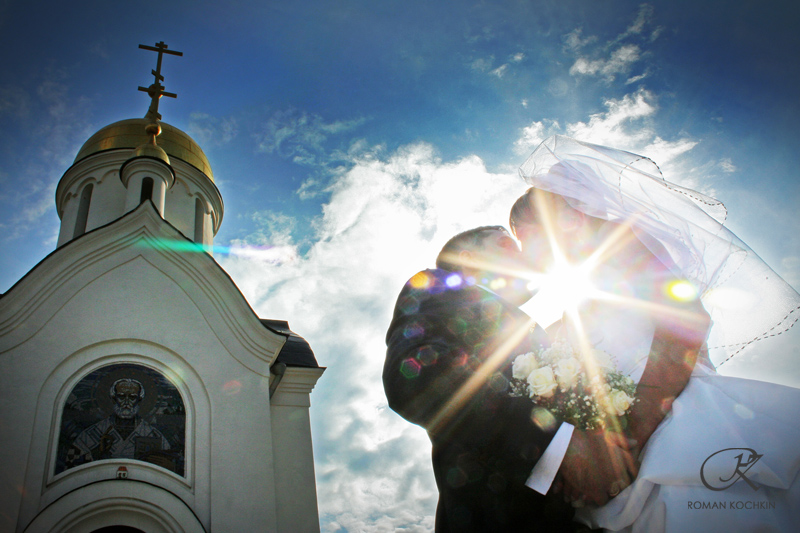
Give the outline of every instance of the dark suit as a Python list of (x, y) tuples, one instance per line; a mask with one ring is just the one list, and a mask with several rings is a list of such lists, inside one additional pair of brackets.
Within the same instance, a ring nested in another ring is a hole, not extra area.
[[(510, 396), (508, 388), (513, 358), (548, 342), (542, 328), (531, 328), (528, 317), (516, 307), (483, 288), (463, 284), (451, 288), (446, 281), (452, 273), (441, 270), (428, 270), (419, 274), (405, 285), (397, 301), (394, 316), (387, 334), (387, 353), (383, 375), (384, 386), (390, 407), (406, 419), (427, 429), (433, 446), (433, 466), (440, 497), (436, 515), (436, 531), (571, 531), (572, 509), (557, 497), (544, 497), (523, 485), (560, 424), (556, 419), (538, 416), (539, 424), (531, 417), (534, 408), (529, 399)], [(526, 328), (522, 340), (501, 356), (497, 368), (486, 377), (459, 406), (448, 405), (456, 392), (518, 328)]]

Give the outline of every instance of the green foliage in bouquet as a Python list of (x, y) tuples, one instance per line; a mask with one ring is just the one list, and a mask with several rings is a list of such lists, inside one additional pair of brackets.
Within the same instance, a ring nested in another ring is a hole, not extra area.
[(626, 425), (626, 415), (635, 401), (636, 384), (631, 378), (618, 372), (612, 357), (603, 351), (594, 349), (580, 351), (561, 339), (549, 347), (517, 356), (513, 362), (512, 370), (513, 376), (511, 383), (512, 395), (529, 397), (537, 406), (546, 408), (556, 416), (580, 429), (590, 430), (618, 424), (624, 429)]

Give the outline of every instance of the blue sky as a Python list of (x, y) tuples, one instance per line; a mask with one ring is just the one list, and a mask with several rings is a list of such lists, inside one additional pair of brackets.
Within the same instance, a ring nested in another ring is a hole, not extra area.
[[(396, 295), (407, 277), (428, 266), (447, 237), (472, 225), (507, 222), (508, 207), (525, 188), (515, 172), (541, 139), (555, 132), (648, 155), (661, 165), (667, 179), (714, 195), (729, 207), (729, 226), (795, 288), (800, 286), (800, 236), (795, 209), (800, 199), (799, 156), (800, 8), (795, 2), (493, 1), (390, 1), (222, 2), (166, 0), (160, 3), (7, 1), (0, 3), (0, 125), (0, 291), (5, 291), (54, 248), (59, 224), (54, 205), (55, 185), (89, 135), (110, 122), (145, 115), (149, 99), (137, 87), (150, 85), (156, 56), (137, 47), (162, 41), (185, 56), (164, 58), (165, 87), (179, 97), (160, 101), (163, 120), (188, 132), (204, 147), (225, 202), (225, 216), (215, 244), (260, 247), (260, 256), (217, 256), (261, 317), (285, 319), (309, 340), (326, 372), (311, 397), (322, 528), (327, 531), (431, 530), (436, 497), (425, 434), (388, 411), (380, 383), (384, 335)], [(762, 352), (733, 361), (726, 372), (800, 386), (797, 331), (763, 347)]]

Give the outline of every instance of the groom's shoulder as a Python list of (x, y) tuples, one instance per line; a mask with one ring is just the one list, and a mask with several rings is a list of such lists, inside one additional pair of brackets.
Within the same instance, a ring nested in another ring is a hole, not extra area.
[(397, 299), (395, 306), (395, 319), (404, 316), (426, 314), (439, 314), (452, 311), (479, 300), (483, 295), (483, 291), (457, 273), (440, 269), (427, 269), (416, 273), (405, 283)]
[(486, 292), (475, 285), (474, 280), (466, 278), (459, 273), (440, 269), (427, 269), (416, 273), (405, 283), (398, 299), (398, 305), (402, 300), (411, 298), (420, 302), (432, 300), (438, 301), (445, 300), (463, 300), (470, 301), (487, 297)]

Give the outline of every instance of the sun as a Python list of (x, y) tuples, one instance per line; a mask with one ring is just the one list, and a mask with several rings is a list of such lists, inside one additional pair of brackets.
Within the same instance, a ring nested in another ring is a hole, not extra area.
[(562, 257), (554, 266), (545, 273), (537, 278), (533, 283), (538, 290), (532, 299), (520, 308), (528, 314), (542, 326), (546, 327), (562, 318), (565, 312), (576, 312), (581, 304), (594, 297), (597, 291), (591, 281), (590, 276), (591, 270), (588, 264), (574, 265)]

